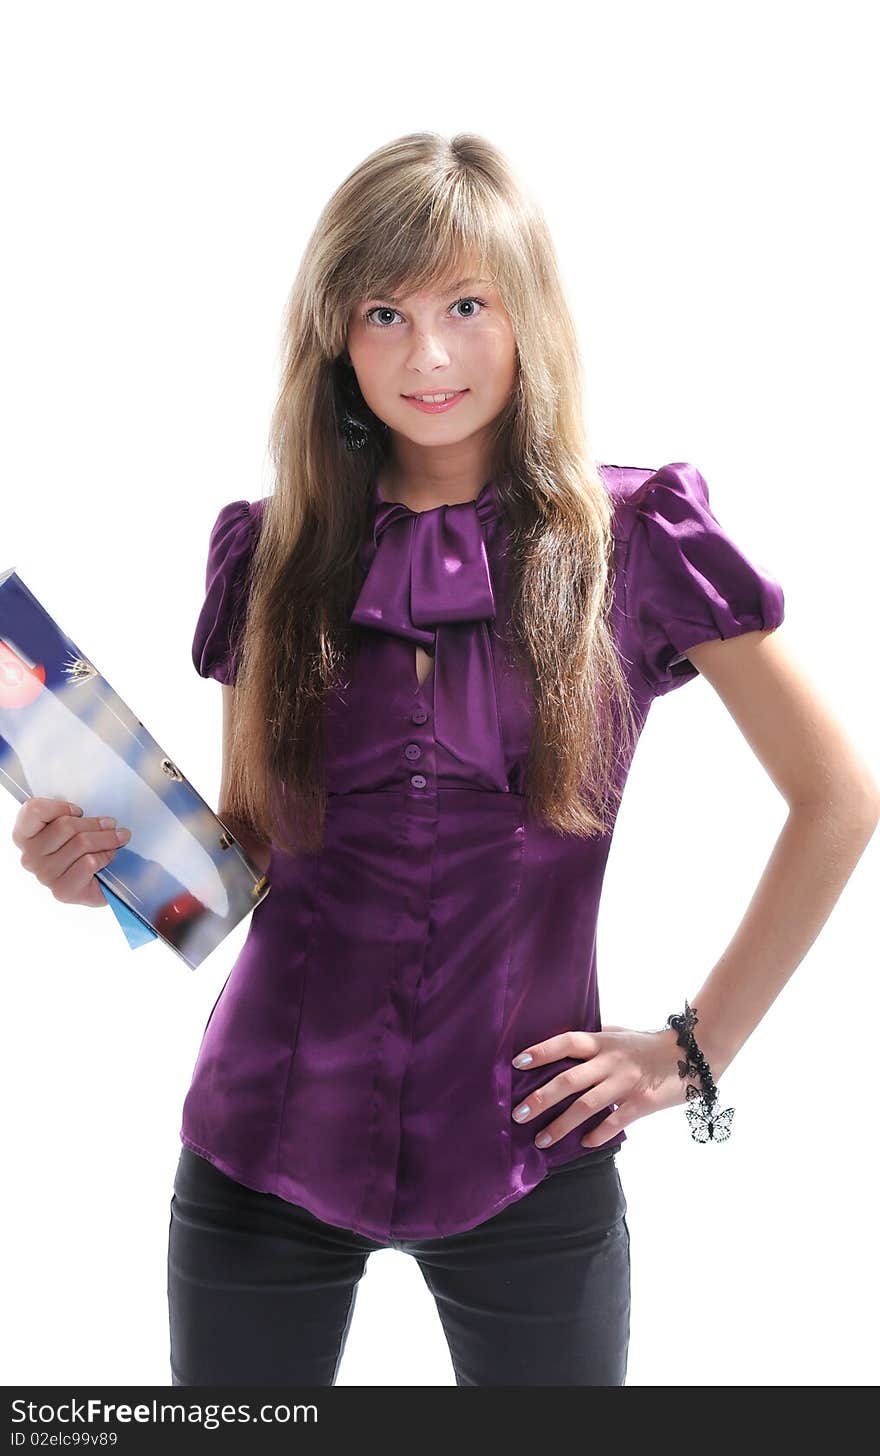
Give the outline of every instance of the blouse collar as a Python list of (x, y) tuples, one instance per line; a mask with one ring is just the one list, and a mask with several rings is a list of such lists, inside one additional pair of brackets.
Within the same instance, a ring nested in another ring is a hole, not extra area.
[(386, 500), (374, 476), (370, 498), (370, 529), (361, 547), (361, 563), (367, 574), (351, 615), (351, 621), (432, 646), (436, 626), (443, 622), (493, 620), (496, 611), (484, 533), (502, 513), (495, 480), (490, 477), (473, 500), (414, 511), (403, 503)]
[(377, 472), (373, 477), (370, 492), (370, 515), (375, 529), (378, 524), (378, 518), (393, 507), (399, 507), (402, 511), (412, 515), (427, 516), (440, 512), (467, 506), (475, 509), (481, 523), (486, 523), (500, 514), (500, 504), (495, 479), (491, 478), (484, 483), (474, 500), (458, 503), (454, 506), (442, 505), (419, 512), (413, 511), (402, 503), (387, 500), (382, 493)]

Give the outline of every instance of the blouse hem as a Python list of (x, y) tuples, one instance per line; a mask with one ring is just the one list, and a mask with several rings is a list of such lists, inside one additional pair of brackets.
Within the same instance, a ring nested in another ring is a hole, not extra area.
[[(511, 1190), (468, 1223), (452, 1229), (441, 1230), (436, 1227), (411, 1227), (402, 1231), (398, 1229), (393, 1233), (360, 1223), (341, 1224), (327, 1216), (319, 1200), (306, 1190), (293, 1199), (279, 1193), (276, 1188), (266, 1187), (266, 1180), (255, 1181), (243, 1174), (228, 1161), (219, 1157), (181, 1132), (180, 1141), (192, 1151), (206, 1159), (227, 1176), (256, 1192), (271, 1194), (304, 1209), (314, 1217), (334, 1228), (341, 1228), (387, 1247), (394, 1247), (402, 1243), (450, 1237), (467, 1232), (486, 1222), (510, 1204), (522, 1198), (539, 1186), (552, 1173), (567, 1166), (566, 1162), (546, 1164), (540, 1178), (531, 1187)], [(616, 1150), (621, 1144), (613, 1143), (601, 1145), (594, 1150), (596, 1154), (607, 1153), (612, 1146)], [(586, 1162), (583, 1148), (574, 1160)]]

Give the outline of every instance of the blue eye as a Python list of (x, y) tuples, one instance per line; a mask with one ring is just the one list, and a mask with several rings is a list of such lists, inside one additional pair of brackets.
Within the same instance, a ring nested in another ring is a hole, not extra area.
[[(481, 299), (470, 297), (465, 297), (457, 300), (453, 307), (456, 308), (462, 303), (472, 304), (476, 303), (479, 307), (481, 309), (486, 306)], [(475, 317), (479, 315), (472, 313), (466, 317)]]
[(398, 311), (388, 306), (377, 306), (367, 311), (363, 316), (365, 321), (372, 326), (383, 328), (387, 326), (384, 324), (379, 324), (370, 316), (374, 313), (394, 314)]
[[(370, 316), (374, 314), (395, 314), (399, 312), (390, 306), (375, 306), (365, 312), (363, 316), (365, 322), (369, 325), (383, 329), (391, 327), (390, 323), (385, 322), (380, 323)], [(463, 304), (477, 304), (480, 310), (487, 306), (483, 301), (475, 297), (468, 296), (457, 299), (451, 308), (457, 308)], [(464, 315), (459, 314), (458, 318), (473, 318), (479, 315), (475, 313)]]

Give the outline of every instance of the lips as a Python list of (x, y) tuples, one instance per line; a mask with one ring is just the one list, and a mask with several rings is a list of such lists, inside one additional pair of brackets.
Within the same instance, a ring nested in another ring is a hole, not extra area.
[(413, 395), (402, 395), (415, 409), (424, 414), (439, 414), (448, 412), (456, 407), (468, 391), (466, 389), (452, 393), (451, 397), (436, 403), (427, 402)]
[[(426, 393), (429, 394), (449, 394), (454, 395), (465, 392), (464, 390), (450, 388)], [(410, 394), (405, 394), (404, 397), (411, 399), (420, 399), (421, 395), (418, 393), (412, 393)]]

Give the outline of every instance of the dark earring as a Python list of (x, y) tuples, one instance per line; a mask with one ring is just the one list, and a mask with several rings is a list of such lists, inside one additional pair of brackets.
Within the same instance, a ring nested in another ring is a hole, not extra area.
[(346, 411), (342, 424), (341, 434), (347, 450), (353, 451), (365, 448), (369, 441), (370, 431)]
[(343, 414), (340, 434), (346, 449), (352, 451), (362, 450), (370, 444), (373, 437), (374, 428), (352, 414), (352, 408), (359, 412), (364, 408), (375, 422), (380, 434), (388, 434), (388, 427), (384, 422), (377, 419), (367, 407), (358, 387), (354, 369), (347, 353), (339, 359), (345, 373), (342, 383), (342, 398)]

